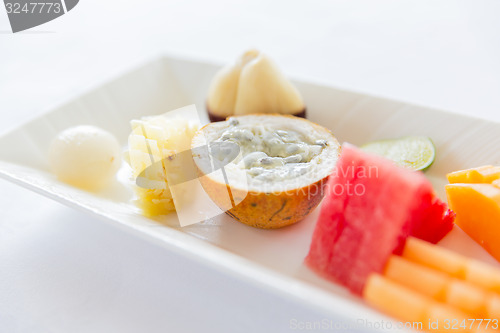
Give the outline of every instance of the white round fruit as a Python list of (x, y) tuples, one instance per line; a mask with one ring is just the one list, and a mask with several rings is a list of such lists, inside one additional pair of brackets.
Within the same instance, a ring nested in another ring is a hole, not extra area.
[(52, 170), (60, 180), (75, 186), (87, 189), (98, 189), (104, 187), (115, 175), (121, 164), (121, 148), (116, 138), (108, 132), (99, 128), (92, 126), (77, 126), (65, 130), (56, 137), (51, 144), (49, 151), (49, 162)]

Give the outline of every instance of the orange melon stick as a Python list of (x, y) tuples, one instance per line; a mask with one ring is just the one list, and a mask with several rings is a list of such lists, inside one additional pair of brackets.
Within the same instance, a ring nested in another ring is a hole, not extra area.
[(455, 223), (494, 257), (500, 261), (500, 188), (490, 184), (450, 184), (445, 186), (449, 204), (451, 209), (456, 213)]
[[(369, 275), (363, 293), (363, 298), (371, 305), (381, 311), (404, 322), (415, 323), (414, 328), (421, 324), (418, 328), (434, 332), (445, 332), (468, 331), (461, 328), (456, 330), (445, 329), (445, 320), (451, 321), (456, 320), (460, 323), (465, 320), (466, 323), (469, 318), (465, 313), (459, 311), (448, 305), (443, 304), (400, 285), (376, 273)], [(429, 327), (429, 323), (438, 321), (437, 327)]]
[(487, 319), (500, 318), (500, 312), (497, 305), (500, 301), (500, 295), (488, 291), (464, 281), (454, 278), (447, 274), (409, 261), (403, 258), (393, 255), (389, 259), (385, 268), (384, 276), (389, 279), (413, 290), (419, 293), (450, 305), (473, 316), (472, 318), (482, 318)]
[(431, 268), (445, 273), (458, 279), (465, 280), (484, 289), (495, 292), (500, 294), (500, 269), (473, 259), (468, 258), (446, 249), (418, 239), (411, 237), (407, 239), (405, 247), (401, 256), (408, 260)]
[(453, 172), (448, 174), (447, 178), (450, 183), (491, 183), (495, 180), (500, 178), (500, 167), (491, 166), (490, 164), (486, 166)]

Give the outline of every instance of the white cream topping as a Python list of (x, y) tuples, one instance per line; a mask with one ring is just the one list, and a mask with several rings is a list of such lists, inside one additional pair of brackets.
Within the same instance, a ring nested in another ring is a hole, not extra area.
[(229, 141), (237, 144), (240, 148), (242, 158), (236, 161), (237, 165), (240, 169), (246, 169), (248, 175), (252, 178), (258, 181), (276, 181), (293, 179), (305, 174), (312, 168), (311, 160), (320, 155), (322, 151), (327, 145), (327, 140), (315, 139), (307, 136), (294, 129), (277, 129), (273, 126), (268, 124), (240, 124), (236, 118), (230, 118), (227, 128), (220, 132), (220, 136), (216, 141)]

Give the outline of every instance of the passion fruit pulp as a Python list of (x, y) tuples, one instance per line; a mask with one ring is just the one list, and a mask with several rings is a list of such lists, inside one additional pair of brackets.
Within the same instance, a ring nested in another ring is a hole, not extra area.
[(286, 115), (270, 114), (256, 114), (231, 117), (225, 121), (208, 124), (197, 132), (192, 141), (192, 148), (218, 142), (233, 142), (241, 148), (238, 157), (226, 165), (222, 173), (208, 171), (195, 159), (203, 188), (215, 204), (235, 219), (250, 226), (267, 229), (278, 228), (293, 224), (303, 219), (318, 205), (323, 197), (327, 180), (334, 168), (340, 152), (340, 144), (329, 130), (306, 119)]

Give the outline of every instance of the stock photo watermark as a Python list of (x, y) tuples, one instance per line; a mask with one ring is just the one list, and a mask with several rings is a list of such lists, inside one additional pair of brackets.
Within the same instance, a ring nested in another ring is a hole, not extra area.
[(42, 1), (24, 0), (4, 0), (4, 4), (11, 27), (13, 33), (15, 33), (29, 29), (43, 24), (53, 20), (65, 14), (73, 9), (78, 4), (79, 0), (46, 0)]
[(426, 321), (417, 321), (411, 322), (384, 320), (371, 320), (359, 318), (354, 321), (336, 320), (325, 318), (314, 321), (300, 320), (292, 317), (289, 322), (289, 329), (296, 331), (339, 331), (343, 332), (350, 331), (389, 331), (412, 330), (417, 330), (438, 331), (449, 330), (450, 332), (476, 330), (498, 330), (498, 319), (456, 319), (452, 318), (446, 319), (429, 319)]
[(409, 329), (422, 330), (423, 326), (423, 322), (395, 322), (387, 320), (371, 320), (358, 318), (354, 321), (334, 320), (325, 318), (315, 321), (305, 321), (294, 318), (290, 320), (289, 325), (290, 330), (299, 331), (339, 331), (343, 332), (348, 331), (385, 330), (383, 331)]

